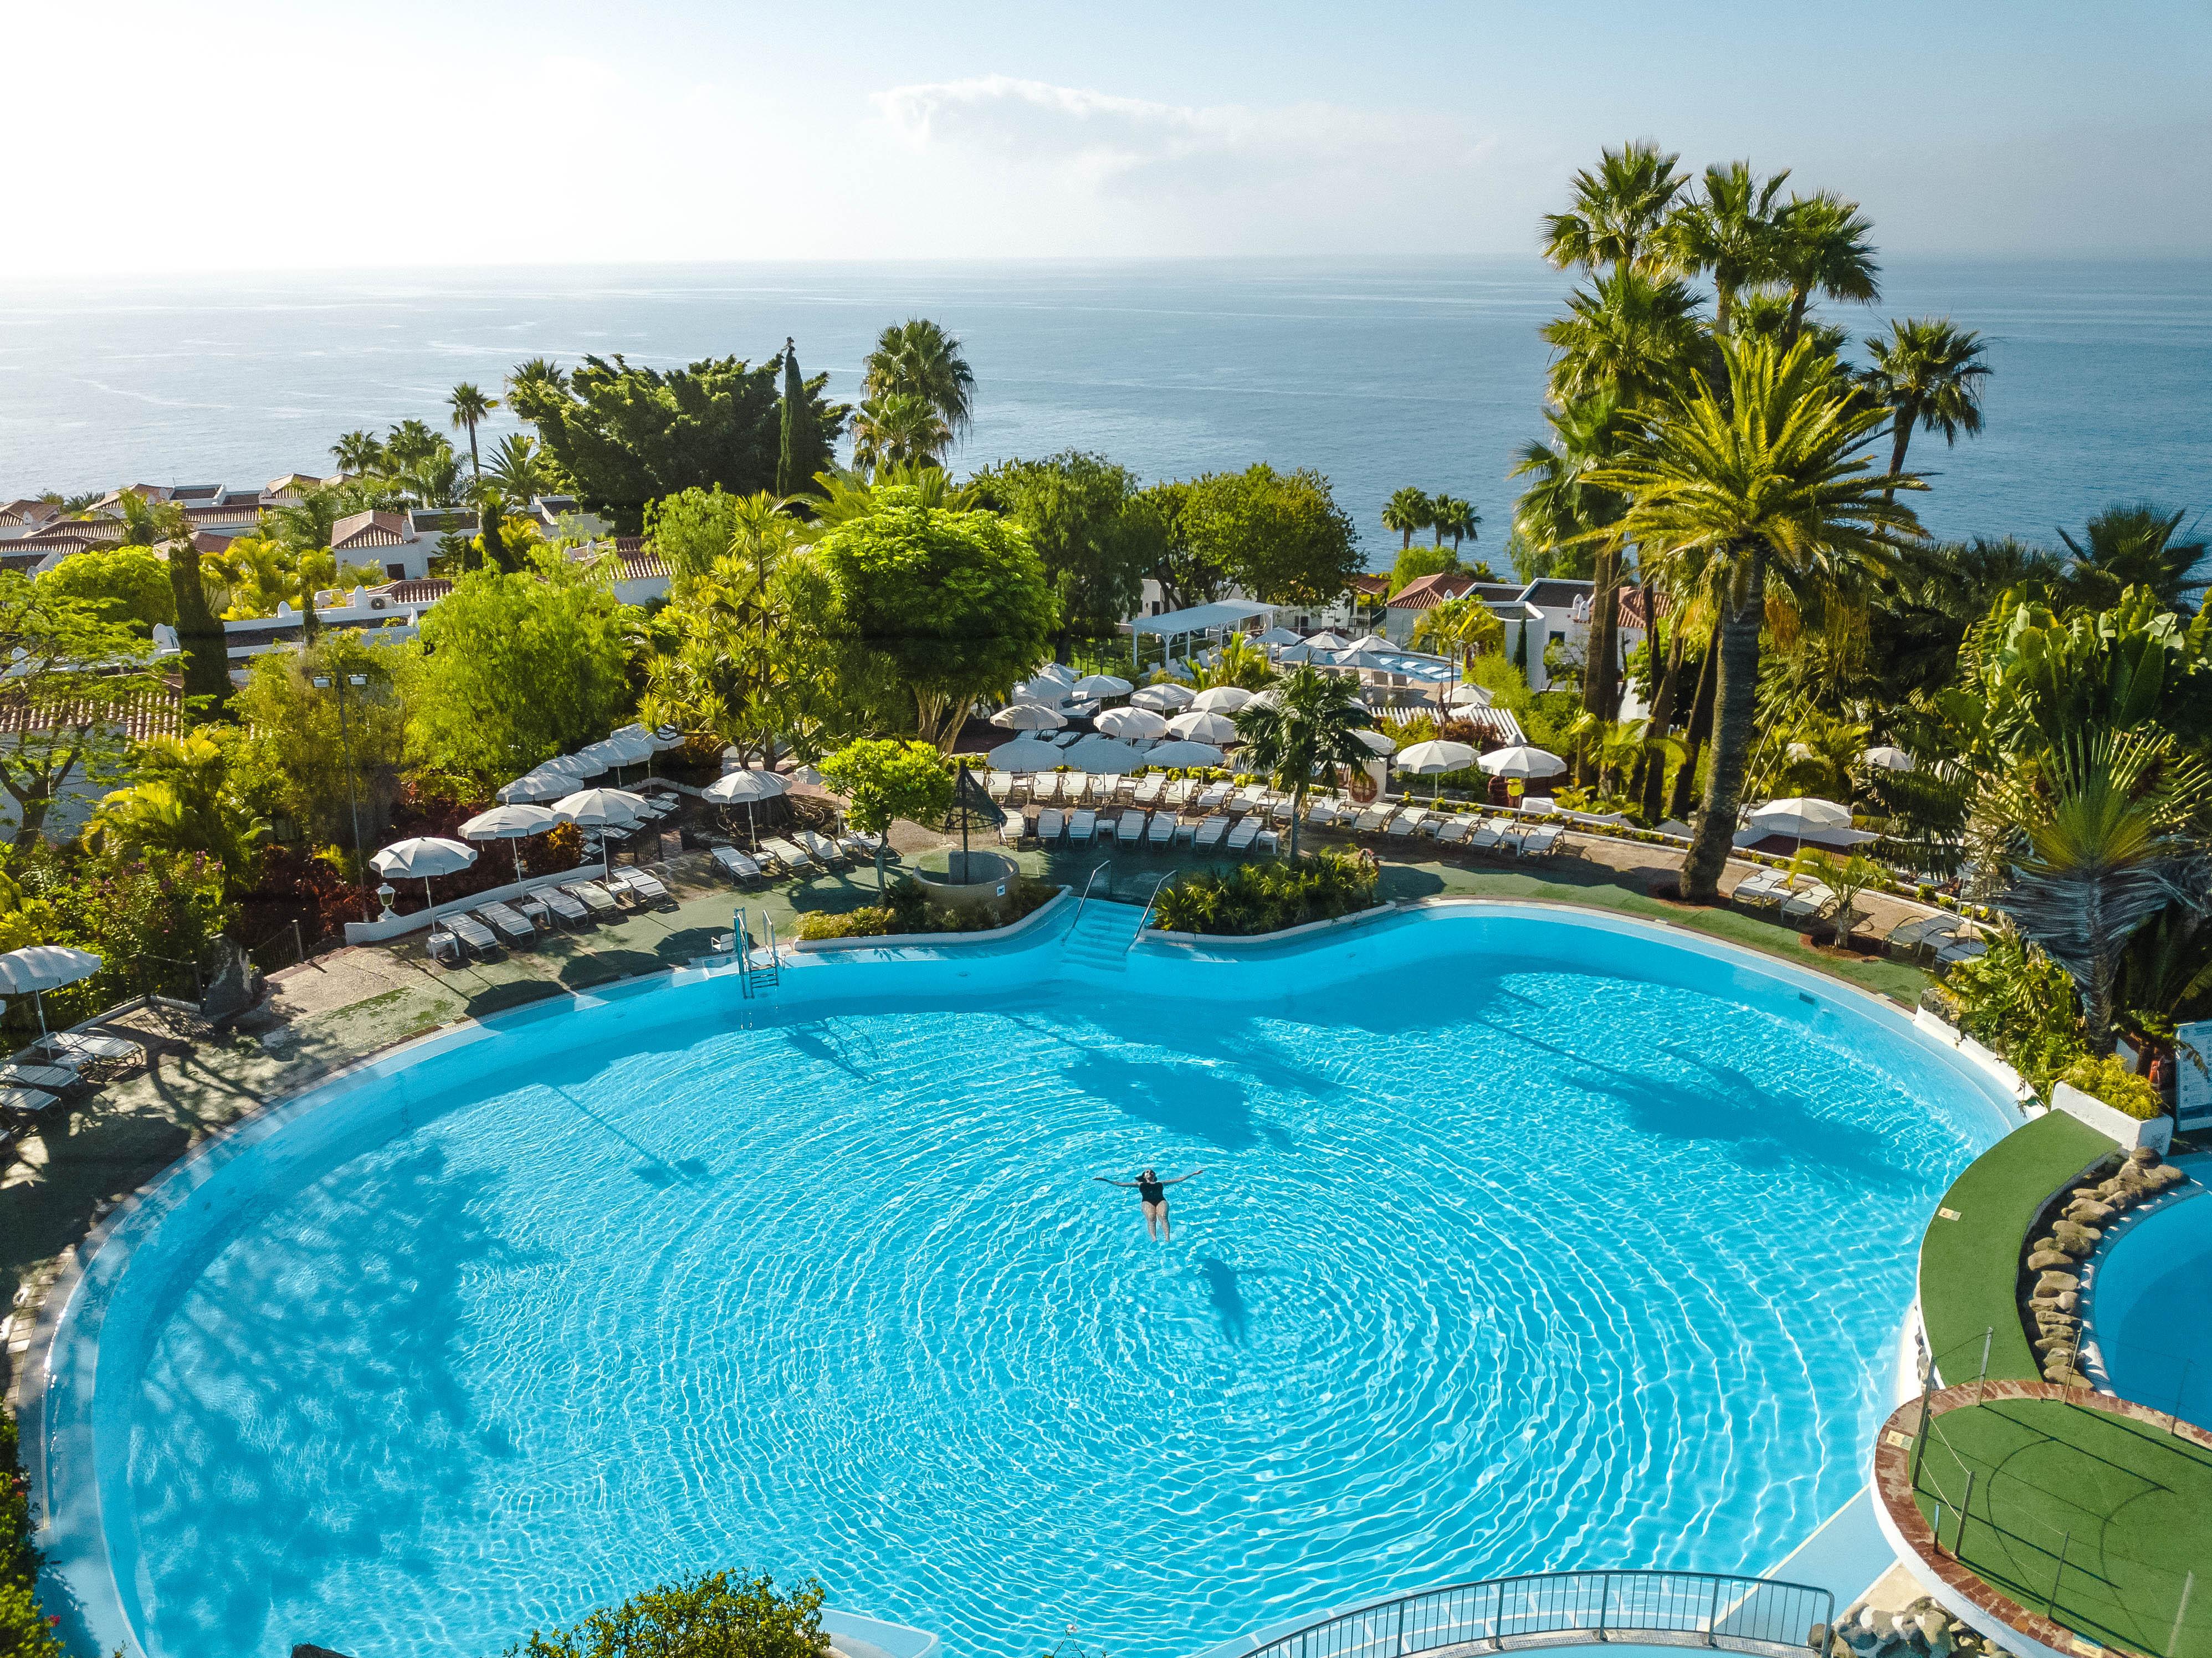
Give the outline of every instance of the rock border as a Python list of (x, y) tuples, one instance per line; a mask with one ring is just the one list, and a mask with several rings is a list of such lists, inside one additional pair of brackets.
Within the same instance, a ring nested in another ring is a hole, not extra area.
[(2081, 1271), (2100, 1247), (2108, 1224), (2135, 1206), (2184, 1184), (2189, 1177), (2149, 1146), (2139, 1146), (2126, 1153), (2114, 1151), (2094, 1164), (2082, 1181), (2049, 1199), (2038, 1212), (2021, 1253), (2018, 1297), (2023, 1330), (2041, 1365), (2044, 1381), (2069, 1389), (2091, 1388), (2094, 1384), (2081, 1366), (2085, 1326)]

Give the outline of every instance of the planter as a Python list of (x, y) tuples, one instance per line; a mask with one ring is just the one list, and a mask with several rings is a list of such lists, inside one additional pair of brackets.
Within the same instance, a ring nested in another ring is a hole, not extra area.
[(2124, 1150), (2146, 1145), (2163, 1154), (2170, 1145), (2173, 1125), (2172, 1117), (2164, 1115), (2148, 1121), (2135, 1118), (2062, 1080), (2055, 1084), (2052, 1098), (2053, 1108), (2074, 1117), (2116, 1141)]
[[(964, 854), (956, 850), (927, 855), (921, 865), (909, 872), (933, 898), (951, 907), (968, 908), (994, 902), (1006, 896), (1019, 873), (1018, 865), (1010, 858), (994, 852), (974, 849)], [(944, 866), (933, 868), (942, 857)]]

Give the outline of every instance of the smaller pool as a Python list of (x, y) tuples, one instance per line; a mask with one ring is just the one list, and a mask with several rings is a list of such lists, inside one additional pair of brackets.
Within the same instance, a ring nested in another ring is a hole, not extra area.
[(2202, 1426), (2212, 1426), (2212, 1321), (2203, 1315), (2212, 1304), (2212, 1204), (2201, 1190), (2160, 1207), (2129, 1227), (2113, 1243), (2097, 1268), (2091, 1306), (2096, 1339), (2113, 1390), (2123, 1397), (2157, 1411), (2171, 1411)]

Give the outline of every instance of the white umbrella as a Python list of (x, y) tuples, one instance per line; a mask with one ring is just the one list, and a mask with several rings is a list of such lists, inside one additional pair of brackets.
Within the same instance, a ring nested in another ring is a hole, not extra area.
[(773, 772), (746, 768), (727, 772), (701, 792), (703, 799), (718, 805), (744, 804), (746, 809), (749, 836), (757, 846), (757, 837), (754, 828), (753, 808), (755, 802), (784, 795), (788, 792), (789, 783), (785, 778)]
[(548, 832), (567, 820), (559, 811), (538, 805), (509, 804), (497, 806), (462, 823), (458, 831), (463, 839), (475, 841), (505, 839), (515, 841), (514, 856), (517, 879), (521, 879), (524, 874), (519, 850), (521, 840)]
[(1278, 626), (1271, 628), (1255, 637), (1254, 643), (1262, 646), (1281, 647), (1297, 645), (1303, 642), (1300, 636), (1289, 629)]
[(1395, 739), (1387, 732), (1370, 727), (1358, 729), (1353, 735), (1373, 753), (1386, 756), (1395, 754), (1396, 748)]
[(1181, 712), (1189, 708), (1194, 701), (1194, 694), (1186, 687), (1170, 683), (1145, 686), (1135, 692), (1131, 698), (1132, 706), (1170, 714)]
[(1057, 710), (1035, 702), (1016, 701), (990, 716), (990, 723), (1002, 729), (1015, 731), (1042, 731), (1060, 729), (1068, 723), (1066, 717)]
[(1769, 802), (1746, 814), (1746, 829), (1754, 839), (1770, 835), (1787, 835), (1794, 838), (1801, 850), (1805, 839), (1845, 846), (1880, 838), (1870, 832), (1852, 829), (1850, 808), (1847, 805), (1816, 797), (1790, 797)]
[(539, 773), (579, 778), (588, 778), (600, 775), (609, 768), (604, 762), (586, 758), (580, 754), (560, 756), (543, 762), (534, 769)]
[(1062, 762), (1073, 768), (1094, 774), (1125, 774), (1151, 762), (1128, 744), (1095, 735), (1082, 738), (1062, 752)]
[(1278, 689), (1269, 689), (1254, 695), (1243, 707), (1274, 708), (1279, 706), (1280, 694)]
[(1452, 691), (1447, 698), (1447, 706), (1487, 708), (1493, 706), (1492, 693), (1481, 686), (1471, 684), (1462, 684)]
[(1332, 631), (1324, 630), (1319, 633), (1308, 636), (1304, 642), (1310, 647), (1325, 650), (1336, 650), (1343, 648), (1346, 641)]
[(1237, 734), (1234, 722), (1225, 714), (1194, 709), (1169, 720), (1167, 729), (1173, 737), (1204, 743), (1220, 744), (1236, 741)]
[(1040, 679), (1053, 679), (1063, 685), (1071, 685), (1075, 682), (1076, 677), (1072, 668), (1056, 661), (1050, 661), (1044, 665), (1033, 677)]
[(574, 778), (547, 773), (531, 773), (515, 780), (497, 791), (495, 798), (502, 803), (538, 803), (557, 799), (573, 791)]
[(33, 993), (43, 1037), (46, 1032), (43, 1014), (42, 993), (88, 978), (100, 970), (104, 963), (100, 955), (68, 946), (41, 944), (23, 947), (0, 956), (0, 981), (10, 993)]
[(578, 752), (582, 759), (599, 762), (615, 770), (618, 779), (623, 769), (630, 765), (645, 763), (650, 761), (653, 752), (650, 738), (641, 735), (632, 738), (617, 735), (587, 745)]
[(1068, 683), (1048, 677), (1041, 676), (1016, 685), (1012, 695), (1014, 701), (1036, 702), (1048, 707), (1058, 708), (1068, 700), (1070, 687)]
[(1559, 775), (1569, 769), (1565, 762), (1550, 752), (1525, 744), (1504, 748), (1481, 756), (1477, 762), (1486, 774), (1504, 778), (1533, 779)]
[(1130, 682), (1112, 675), (1093, 674), (1075, 681), (1072, 693), (1077, 697), (1085, 699), (1099, 699), (1128, 694), (1133, 688)]
[(641, 724), (633, 724), (618, 729), (610, 734), (611, 740), (629, 739), (645, 745), (654, 752), (665, 752), (685, 746), (687, 739), (681, 731), (672, 726), (648, 728)]
[(478, 857), (475, 849), (445, 837), (420, 837), (400, 841), (380, 851), (370, 859), (372, 866), (385, 878), (421, 878), (424, 881), (426, 905), (435, 915), (429, 883), (434, 877), (459, 872), (472, 865)]
[(1382, 652), (1400, 653), (1402, 647), (1383, 635), (1371, 632), (1338, 648), (1353, 652)]
[(817, 768), (811, 764), (802, 764), (793, 768), (787, 775), (790, 782), (811, 786), (823, 786), (823, 777)]
[(556, 808), (580, 827), (599, 829), (603, 855), (603, 871), (611, 877), (611, 848), (606, 829), (634, 828), (646, 814), (647, 804), (641, 796), (617, 788), (594, 788), (578, 792), (558, 801)]
[(1917, 768), (1917, 762), (1911, 754), (1895, 746), (1884, 745), (1868, 749), (1862, 756), (1863, 763), (1873, 768), (1899, 772), (1911, 772)]
[(1189, 741), (1175, 741), (1160, 744), (1144, 755), (1144, 762), (1153, 766), (1183, 768), (1220, 766), (1225, 757), (1219, 748), (1208, 744)]
[(1094, 723), (1097, 730), (1118, 738), (1157, 738), (1167, 733), (1169, 721), (1164, 715), (1147, 708), (1129, 707), (1106, 710), (1096, 717)]
[(1432, 739), (1413, 744), (1396, 755), (1394, 763), (1397, 769), (1419, 774), (1436, 774), (1439, 779), (1435, 795), (1440, 797), (1442, 774), (1463, 770), (1474, 763), (1478, 756), (1477, 750), (1467, 744), (1453, 741)]
[(1252, 700), (1254, 693), (1235, 686), (1219, 686), (1198, 693), (1192, 706), (1197, 710), (1229, 714), (1237, 711)]
[(1001, 744), (988, 752), (985, 757), (991, 768), (1012, 773), (1032, 773), (1055, 769), (1065, 762), (1063, 750), (1055, 745), (1024, 737)]

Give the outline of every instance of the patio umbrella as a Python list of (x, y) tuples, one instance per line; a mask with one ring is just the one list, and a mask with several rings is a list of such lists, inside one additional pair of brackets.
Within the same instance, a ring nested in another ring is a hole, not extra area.
[(974, 769), (964, 766), (956, 768), (953, 797), (942, 827), (946, 831), (957, 827), (962, 837), (960, 877), (963, 882), (975, 879), (969, 853), (969, 833), (972, 829), (997, 829), (1006, 822), (1006, 810), (990, 798), (986, 786), (977, 776)]
[(380, 851), (370, 859), (371, 865), (384, 878), (422, 878), (424, 882), (426, 906), (435, 915), (429, 882), (436, 877), (455, 873), (471, 866), (477, 859), (476, 849), (444, 837), (417, 837), (400, 841)]
[(1345, 640), (1330, 630), (1325, 630), (1306, 637), (1304, 643), (1310, 647), (1326, 650), (1334, 650), (1342, 648), (1346, 643)]
[(1167, 730), (1173, 737), (1204, 743), (1221, 744), (1236, 741), (1237, 735), (1235, 723), (1225, 714), (1194, 709), (1169, 720)]
[(1340, 648), (1353, 652), (1399, 652), (1403, 648), (1382, 635), (1372, 632), (1352, 641)]
[(1869, 832), (1853, 831), (1849, 805), (1816, 797), (1791, 797), (1769, 802), (1745, 814), (1746, 829), (1757, 831), (1759, 835), (1791, 835), (1801, 851), (1806, 838), (1837, 844), (1852, 844), (1856, 841), (1878, 838)]
[(520, 841), (547, 832), (568, 820), (558, 811), (542, 805), (525, 804), (501, 805), (464, 822), (458, 830), (462, 839), (471, 841), (513, 840), (517, 881), (525, 876), (520, 853)]
[(1158, 738), (1167, 732), (1169, 722), (1165, 716), (1149, 708), (1129, 707), (1107, 710), (1097, 716), (1094, 724), (1098, 731), (1122, 738)]
[(1092, 774), (1125, 774), (1150, 762), (1129, 744), (1096, 735), (1084, 738), (1062, 752), (1061, 763)]
[(1447, 706), (1459, 708), (1471, 707), (1487, 708), (1493, 706), (1492, 695), (1483, 687), (1471, 684), (1462, 684), (1450, 692), (1447, 699)]
[(645, 815), (647, 803), (639, 795), (618, 789), (594, 788), (578, 792), (560, 800), (555, 808), (580, 827), (599, 829), (603, 856), (603, 871), (611, 877), (611, 848), (605, 829), (634, 828)]
[(1219, 686), (1198, 693), (1192, 706), (1197, 710), (1231, 714), (1252, 701), (1254, 693), (1238, 687)]
[(1528, 780), (1563, 774), (1568, 768), (1566, 762), (1553, 753), (1524, 744), (1500, 749), (1480, 756), (1477, 762), (1484, 772), (1495, 776)]
[(1039, 676), (1015, 686), (1012, 694), (1012, 701), (1034, 702), (1056, 708), (1068, 700), (1072, 684), (1048, 677)]
[(681, 731), (671, 725), (649, 729), (640, 723), (620, 727), (610, 734), (610, 740), (630, 740), (647, 746), (654, 752), (665, 752), (685, 746), (687, 739)]
[(33, 993), (43, 1038), (46, 1032), (43, 1014), (42, 993), (89, 977), (101, 969), (104, 962), (99, 955), (67, 946), (43, 944), (23, 947), (0, 956), (0, 982), (9, 993)]
[(602, 774), (609, 768), (604, 763), (576, 754), (560, 756), (543, 762), (533, 769), (541, 773), (580, 778), (589, 778)]
[(1097, 699), (1122, 695), (1132, 692), (1131, 682), (1112, 675), (1095, 674), (1077, 680), (1073, 686), (1073, 695), (1078, 698)]
[(574, 778), (541, 772), (527, 774), (512, 781), (496, 792), (495, 799), (503, 803), (540, 803), (557, 799), (573, 791)]
[(1434, 798), (1440, 798), (1442, 774), (1463, 770), (1476, 762), (1478, 751), (1468, 744), (1447, 740), (1430, 740), (1416, 744), (1398, 753), (1394, 762), (1396, 769), (1418, 774), (1435, 774), (1438, 779)]
[(1279, 704), (1279, 691), (1271, 689), (1255, 694), (1243, 707), (1248, 708), (1277, 708)]
[(1064, 763), (1063, 750), (1055, 745), (1027, 736), (998, 745), (984, 756), (991, 768), (1012, 773), (1032, 773), (1054, 769)]
[(1039, 679), (1049, 679), (1056, 681), (1063, 685), (1073, 685), (1076, 677), (1072, 668), (1056, 661), (1051, 661), (1043, 665), (1033, 677)]
[(1181, 768), (1220, 766), (1225, 759), (1222, 750), (1212, 744), (1192, 741), (1172, 741), (1160, 744), (1143, 756), (1145, 762), (1154, 766)]
[(1304, 642), (1299, 635), (1289, 629), (1276, 625), (1256, 636), (1254, 642), (1263, 647), (1279, 647), (1297, 645)]
[(788, 793), (789, 785), (786, 779), (773, 772), (746, 768), (728, 772), (702, 791), (702, 798), (717, 805), (744, 804), (746, 807), (749, 838), (757, 846), (757, 837), (754, 828), (753, 805), (757, 801), (778, 797)]
[(649, 762), (653, 753), (650, 738), (641, 734), (633, 738), (617, 735), (587, 745), (578, 752), (580, 758), (599, 762), (604, 767), (614, 769), (619, 778), (620, 772), (629, 765)]
[(1172, 683), (1160, 683), (1144, 687), (1136, 691), (1131, 698), (1131, 706), (1168, 714), (1179, 713), (1189, 708), (1194, 701), (1194, 695), (1186, 687)]
[(1029, 701), (1011, 702), (990, 717), (990, 723), (1002, 729), (1015, 731), (1045, 731), (1060, 729), (1068, 723), (1066, 717), (1055, 708)]
[(1896, 772), (1911, 772), (1917, 769), (1917, 762), (1913, 756), (1898, 747), (1885, 745), (1868, 749), (1862, 756), (1863, 762), (1869, 768)]
[(1396, 750), (1395, 739), (1389, 733), (1372, 727), (1358, 729), (1354, 734), (1358, 739), (1372, 752), (1383, 756), (1394, 755)]

